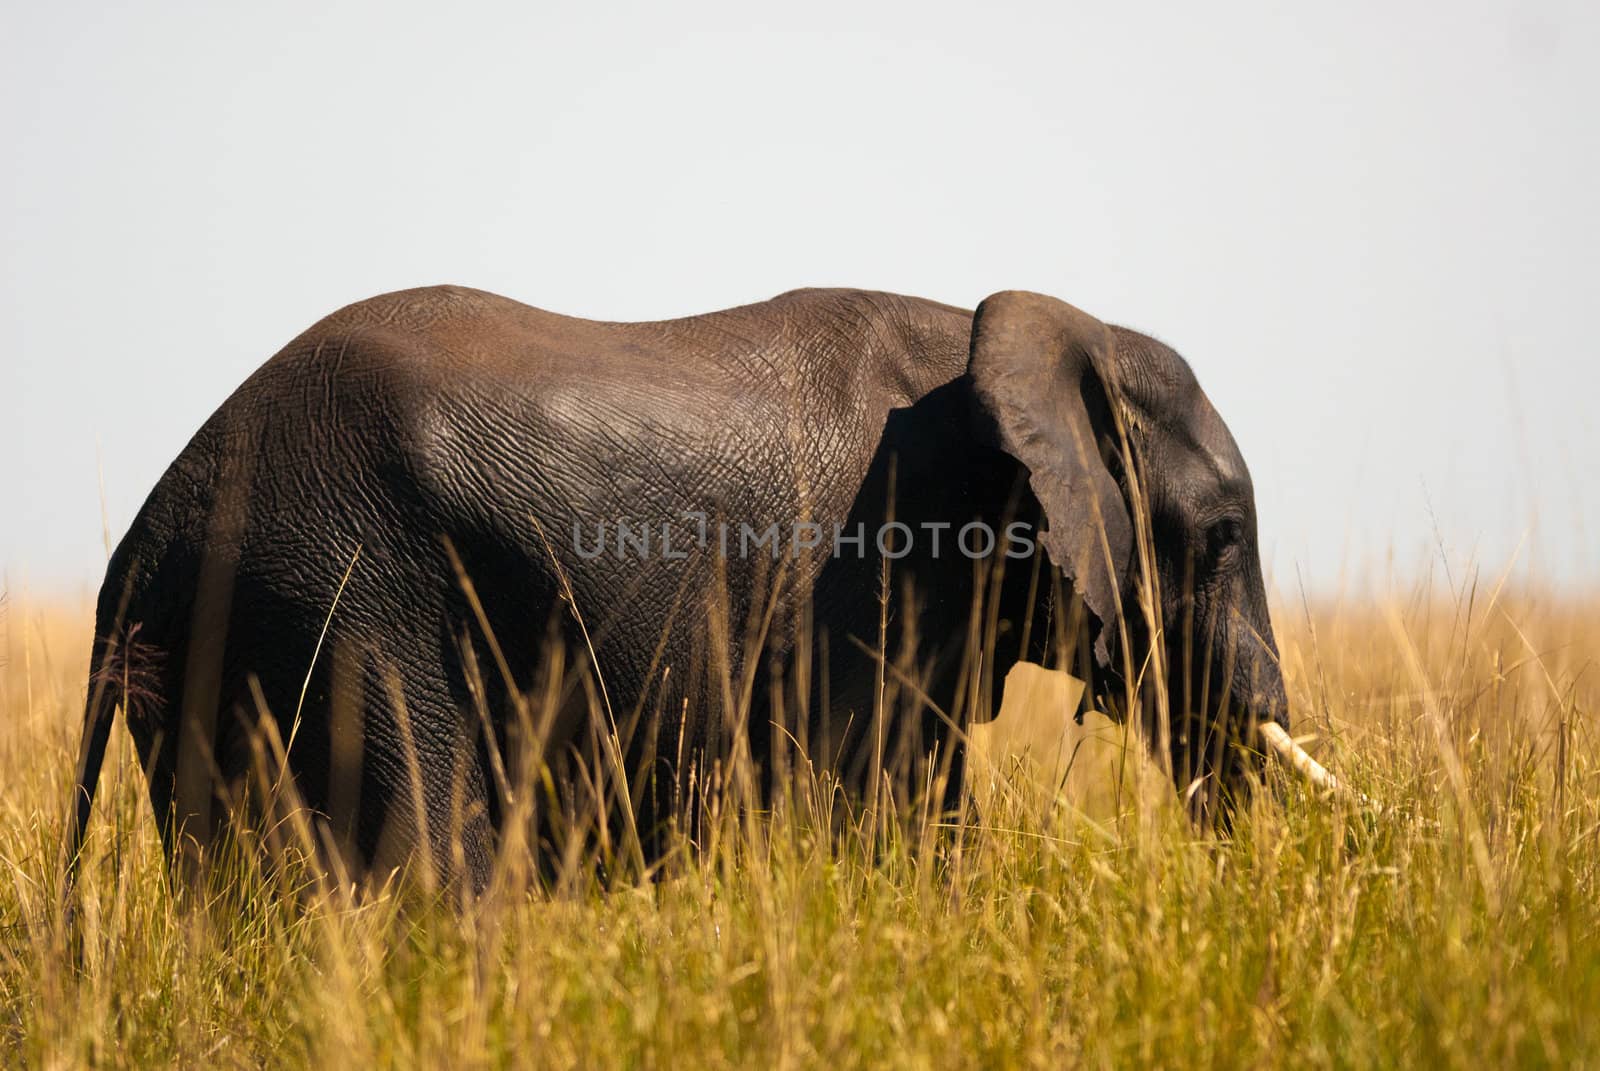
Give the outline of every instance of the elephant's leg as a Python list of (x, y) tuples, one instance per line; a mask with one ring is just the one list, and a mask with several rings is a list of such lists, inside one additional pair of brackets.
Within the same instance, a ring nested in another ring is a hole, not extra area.
[(175, 703), (170, 715), (152, 719), (148, 711), (132, 710), (128, 725), (138, 760), (146, 778), (148, 794), (167, 861), (176, 879), (193, 878), (214, 861), (233, 839), (246, 830), (259, 839), (270, 860), (283, 848), (275, 822), (279, 815), (262, 809), (276, 766), (262, 763), (260, 751), (252, 745), (257, 738), (238, 704), (228, 706), (211, 720), (194, 714), (184, 719)]
[[(477, 718), (454, 702), (442, 674), (413, 671), (403, 677), (378, 673), (367, 687), (359, 761), (360, 804), (355, 836), (358, 852), (378, 882), (398, 869), (408, 870), (425, 888), (461, 885), (476, 893), (486, 888), (492, 875), (496, 846), (492, 807)], [(331, 793), (341, 790), (338, 776), (329, 787)], [(346, 755), (340, 764), (350, 766)]]
[(114, 686), (121, 692), (120, 705), (146, 785), (164, 854), (175, 879), (192, 878), (215, 856), (242, 800), (247, 767), (236, 708), (219, 700), (219, 689), (185, 690), (190, 675), (173, 669), (186, 663), (187, 646), (182, 638), (157, 648), (154, 641), (156, 628), (140, 630), (152, 637), (143, 641), (150, 651), (159, 651), (158, 669), (142, 677), (133, 667)]

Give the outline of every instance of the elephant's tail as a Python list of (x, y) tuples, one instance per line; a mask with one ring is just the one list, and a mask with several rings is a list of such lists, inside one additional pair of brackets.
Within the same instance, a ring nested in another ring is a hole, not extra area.
[(86, 832), (116, 710), (120, 697), (114, 673), (108, 672), (116, 657), (117, 634), (114, 630), (110, 635), (97, 635), (94, 646), (76, 772), (67, 819), (66, 835), (63, 847), (61, 897), (64, 923), (68, 934), (72, 934), (76, 903), (75, 889)]
[[(116, 712), (120, 705), (126, 713), (130, 705), (155, 698), (148, 646), (141, 641), (139, 624), (127, 625), (135, 569), (119, 569), (115, 557), (99, 601), (75, 778), (68, 810), (60, 867), (62, 916), (68, 936), (72, 936), (76, 902), (75, 891), (88, 824)], [(110, 579), (117, 576), (127, 577), (121, 584)]]

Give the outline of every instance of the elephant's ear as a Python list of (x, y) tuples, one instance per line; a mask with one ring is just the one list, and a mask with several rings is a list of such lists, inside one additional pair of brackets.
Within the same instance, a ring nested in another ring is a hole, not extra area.
[(1114, 361), (1112, 332), (1100, 321), (1059, 300), (1033, 293), (1008, 290), (988, 297), (974, 316), (969, 369), (975, 393), (997, 423), (1003, 448), (1028, 468), (1030, 486), (1043, 508), (1048, 528), (1040, 539), (1055, 566), (1062, 570), (1101, 626), (1093, 649), (1102, 666), (1109, 667), (1120, 615), (1119, 587), (1126, 583), (1133, 541), (1132, 526), (1123, 495), (1102, 457), (1101, 443), (1117, 441), (1109, 410), (1116, 386), (1105, 378)]

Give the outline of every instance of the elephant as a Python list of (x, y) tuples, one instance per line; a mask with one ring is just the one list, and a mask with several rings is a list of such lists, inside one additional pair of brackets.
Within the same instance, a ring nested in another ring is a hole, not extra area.
[(999, 291), (971, 310), (883, 292), (809, 288), (727, 311), (657, 322), (600, 322), (564, 317), (479, 290), (440, 285), (377, 296), (333, 312), (268, 360), (205, 423), (161, 478), (112, 556), (98, 597), (89, 690), (65, 855), (78, 857), (116, 709), (123, 709), (169, 859), (224, 836), (239, 799), (282, 789), (310, 819), (317, 848), (356, 874), (418, 861), (468, 888), (483, 889), (520, 800), (541, 799), (534, 854), (561, 855), (556, 817), (590, 807), (601, 837), (631, 833), (640, 860), (657, 859), (739, 753), (759, 801), (798, 763), (824, 771), (857, 798), (894, 772), (900, 786), (935, 785), (940, 807), (959, 806), (964, 727), (995, 712), (1007, 668), (1022, 659), (1069, 669), (1089, 681), (1086, 700), (1141, 724), (1197, 816), (1222, 815), (1249, 785), (1261, 726), (1284, 739), (1288, 706), (1267, 607), (1250, 476), (1236, 444), (1184, 359), (1163, 343), (1038, 293)]

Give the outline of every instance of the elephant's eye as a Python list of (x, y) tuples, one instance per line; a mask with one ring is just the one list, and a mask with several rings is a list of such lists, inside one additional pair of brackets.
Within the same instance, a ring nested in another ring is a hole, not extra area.
[(1207, 547), (1209, 559), (1214, 566), (1225, 564), (1242, 544), (1244, 536), (1244, 525), (1237, 517), (1225, 517), (1213, 523), (1207, 531)]

